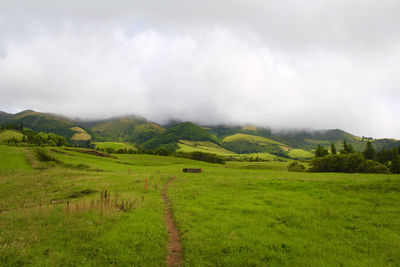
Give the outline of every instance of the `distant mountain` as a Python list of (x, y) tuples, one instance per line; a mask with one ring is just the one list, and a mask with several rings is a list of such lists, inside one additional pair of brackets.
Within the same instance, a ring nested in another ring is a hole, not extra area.
[[(300, 130), (278, 131), (268, 128), (249, 126), (239, 127), (241, 126), (213, 126), (205, 128), (211, 133), (215, 134), (218, 138), (222, 140), (225, 138), (239, 133), (254, 136), (259, 136), (284, 144), (288, 147), (293, 148), (298, 148), (310, 151), (314, 149), (319, 145), (329, 148), (331, 143), (334, 143), (338, 150), (341, 148), (344, 140), (353, 145), (354, 148), (358, 151), (363, 151), (365, 148), (365, 143), (369, 140), (364, 140), (361, 138), (339, 129), (323, 130)], [(381, 150), (383, 148), (388, 148), (400, 145), (399, 140), (391, 139), (375, 139), (373, 141), (377, 150)], [(243, 138), (239, 141), (237, 140), (232, 144), (236, 147), (231, 149), (237, 150), (246, 150)], [(261, 151), (265, 150), (265, 145), (256, 147), (255, 142), (252, 142), (253, 150), (257, 151)]]
[(0, 111), (0, 123), (4, 120), (11, 116), (13, 115), (6, 112)]
[[(339, 129), (323, 130), (301, 130), (277, 131), (270, 128), (249, 125), (243, 126), (199, 126), (190, 122), (171, 121), (165, 128), (142, 117), (132, 116), (116, 117), (104, 120), (82, 121), (75, 121), (63, 116), (49, 113), (42, 113), (31, 110), (26, 110), (15, 115), (0, 111), (0, 126), (6, 124), (18, 124), (22, 123), (25, 128), (30, 128), (37, 132), (51, 132), (64, 136), (71, 142), (76, 142), (89, 140), (96, 141), (107, 141), (128, 142), (142, 145), (148, 149), (153, 149), (166, 144), (177, 143), (183, 140), (190, 141), (202, 141), (216, 144), (224, 149), (237, 153), (272, 153), (277, 155), (288, 154), (295, 149), (300, 149), (312, 152), (319, 144), (329, 149), (331, 143), (335, 144), (339, 151), (342, 147), (343, 139), (352, 145), (358, 151), (364, 151), (366, 142), (371, 138), (361, 138)], [(393, 139), (372, 139), (374, 146), (378, 150), (400, 146), (400, 141)]]
[(68, 140), (75, 134), (70, 128), (76, 126), (75, 123), (65, 117), (48, 113), (44, 113), (36, 112), (32, 110), (26, 110), (19, 113), (8, 115), (2, 120), (1, 120), (0, 124), (17, 124), (22, 123), (25, 128), (30, 128), (37, 132), (52, 132), (59, 135), (65, 136)]
[(143, 145), (147, 149), (153, 149), (159, 147), (159, 146), (178, 142), (179, 140), (200, 141), (209, 141), (216, 144), (220, 144), (221, 143), (216, 136), (208, 132), (202, 128), (190, 122), (182, 122), (184, 123), (179, 123), (168, 128), (165, 131), (151, 139)]
[(253, 135), (242, 133), (236, 133), (236, 134), (228, 136), (223, 139), (223, 146), (227, 149), (234, 152), (241, 154), (246, 153), (261, 153), (266, 152), (276, 154), (282, 154), (286, 151), (290, 151), (291, 148), (284, 144), (271, 139), (260, 136)]
[(93, 137), (93, 140), (98, 141), (108, 141), (129, 142), (134, 143), (141, 144), (162, 133), (165, 129), (161, 126), (155, 123), (149, 121), (143, 118), (138, 117), (134, 116), (127, 116), (123, 117), (117, 117), (105, 120), (85, 122), (80, 122), (80, 125), (84, 126)]

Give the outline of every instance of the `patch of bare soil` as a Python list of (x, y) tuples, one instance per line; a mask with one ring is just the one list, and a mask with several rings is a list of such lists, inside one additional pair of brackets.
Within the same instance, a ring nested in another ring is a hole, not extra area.
[(173, 219), (173, 213), (170, 200), (167, 195), (167, 191), (169, 184), (175, 180), (175, 177), (173, 177), (163, 186), (162, 193), (162, 198), (164, 202), (165, 207), (164, 211), (165, 215), (166, 226), (168, 231), (169, 236), (168, 251), (167, 262), (168, 266), (182, 266), (182, 249), (180, 241), (180, 236), (174, 220)]

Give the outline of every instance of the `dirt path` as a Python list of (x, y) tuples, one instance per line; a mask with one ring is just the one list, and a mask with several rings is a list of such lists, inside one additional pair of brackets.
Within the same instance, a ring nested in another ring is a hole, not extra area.
[(162, 193), (162, 198), (164, 202), (165, 207), (164, 211), (165, 215), (166, 226), (168, 231), (169, 236), (168, 251), (167, 262), (168, 266), (181, 266), (182, 256), (182, 250), (179, 238), (179, 233), (177, 229), (176, 225), (173, 219), (173, 212), (171, 206), (170, 200), (167, 195), (167, 191), (169, 184), (175, 180), (175, 177), (173, 177), (163, 186)]

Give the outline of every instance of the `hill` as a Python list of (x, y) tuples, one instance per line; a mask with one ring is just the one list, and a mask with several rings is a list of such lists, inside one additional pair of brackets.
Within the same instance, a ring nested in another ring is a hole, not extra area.
[(36, 132), (45, 132), (47, 133), (51, 132), (65, 137), (69, 140), (74, 134), (74, 131), (70, 129), (75, 126), (75, 123), (65, 117), (58, 115), (48, 113), (44, 113), (36, 112), (32, 110), (26, 110), (19, 113), (13, 114), (9, 116), (7, 115), (1, 122), (2, 125), (7, 124), (18, 124), (22, 123), (24, 127), (29, 128)]
[(130, 142), (140, 144), (142, 144), (147, 141), (164, 131), (164, 128), (155, 123), (149, 121), (143, 118), (138, 117), (134, 116), (127, 116), (125, 117), (117, 117), (105, 120), (86, 122), (81, 122), (80, 124), (88, 128), (89, 133), (91, 133), (95, 141), (105, 141), (112, 142), (110, 141), (123, 142)]
[(17, 131), (11, 130), (2, 130), (4, 131), (0, 131), (0, 143), (3, 142), (5, 142), (9, 140), (14, 139), (21, 141), (23, 137), (23, 134)]
[[(183, 123), (171, 122), (166, 126), (167, 130), (163, 127), (142, 117), (132, 116), (116, 117), (104, 120), (82, 121), (75, 121), (62, 116), (49, 113), (42, 113), (31, 110), (26, 110), (15, 115), (0, 111), (0, 126), (10, 124), (18, 125), (22, 123), (25, 128), (29, 128), (37, 132), (51, 132), (65, 137), (71, 142), (90, 140), (98, 142), (124, 142), (140, 144), (147, 148), (153, 148), (170, 143), (176, 143), (180, 140), (193, 141), (206, 141), (223, 146), (223, 149), (238, 153), (273, 153), (279, 155), (283, 153), (290, 155), (301, 155), (309, 157), (309, 153), (303, 152), (311, 152), (319, 145), (329, 148), (331, 143), (335, 144), (338, 150), (341, 149), (343, 140), (347, 141), (358, 151), (364, 151), (367, 140), (339, 129), (323, 130), (276, 130), (269, 128), (249, 125), (241, 126), (229, 126), (225, 125), (201, 127), (189, 122)], [(377, 150), (392, 148), (400, 145), (400, 141), (393, 139), (374, 139), (374, 145)], [(293, 149), (302, 149), (291, 153), (286, 153)]]
[(0, 111), (0, 123), (4, 120), (10, 117), (11, 116), (13, 115), (6, 112)]
[(235, 155), (235, 153), (225, 149), (219, 145), (211, 142), (209, 141), (196, 141), (182, 140), (178, 140), (178, 144), (179, 148), (177, 151), (184, 152), (191, 152), (198, 151), (206, 153), (212, 153), (220, 155), (227, 156)]
[[(288, 147), (300, 149), (307, 151), (312, 151), (319, 145), (329, 148), (331, 143), (334, 143), (339, 150), (341, 148), (344, 140), (351, 144), (358, 151), (362, 151), (365, 149), (365, 145), (368, 140), (359, 137), (339, 129), (321, 130), (274, 130), (270, 128), (257, 127), (248, 125), (243, 127), (237, 126), (228, 126), (225, 125), (221, 126), (215, 126), (207, 127), (207, 131), (214, 134), (222, 140), (229, 136), (233, 136), (237, 134), (245, 134), (253, 136), (258, 136), (266, 138), (272, 141), (278, 142)], [(393, 139), (375, 139), (374, 144), (377, 150), (385, 149), (400, 145), (400, 141)], [(252, 150), (261, 150), (264, 148), (257, 147), (253, 147)]]
[(220, 144), (220, 142), (215, 135), (208, 132), (202, 128), (190, 122), (185, 122), (174, 125), (168, 128), (163, 132), (157, 136), (153, 138), (144, 144), (145, 149), (154, 149), (162, 145), (170, 144), (172, 143), (176, 143), (180, 140), (199, 141), (209, 141), (216, 144)]
[(277, 154), (281, 153), (284, 151), (289, 151), (291, 148), (284, 144), (271, 139), (260, 136), (246, 134), (240, 133), (236, 133), (236, 134), (228, 136), (223, 139), (223, 143), (224, 147), (230, 150), (240, 154), (247, 153), (254, 153), (265, 152)]
[(90, 140), (91, 139), (91, 135), (87, 133), (88, 132), (81, 128), (76, 126), (77, 127), (72, 127), (71, 130), (74, 131), (75, 134), (72, 136), (70, 140), (73, 141), (77, 141), (77, 142)]

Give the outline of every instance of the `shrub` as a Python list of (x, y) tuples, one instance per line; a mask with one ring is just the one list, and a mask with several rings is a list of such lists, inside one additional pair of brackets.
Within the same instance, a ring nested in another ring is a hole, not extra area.
[(182, 152), (176, 153), (176, 156), (180, 157), (187, 158), (195, 160), (203, 161), (211, 163), (225, 164), (225, 158), (216, 154), (210, 153), (206, 153), (198, 151), (193, 151), (195, 152)]
[(358, 153), (352, 153), (348, 154), (343, 154), (329, 155), (312, 159), (310, 163), (310, 172), (333, 172), (356, 173), (390, 173), (388, 168), (382, 164), (376, 161), (370, 160), (366, 160), (362, 154)]
[(52, 161), (57, 162), (57, 159), (52, 155), (45, 149), (38, 148), (36, 149), (35, 150), (35, 154), (39, 161), (43, 162), (47, 162)]
[(288, 169), (289, 172), (304, 172), (306, 169), (304, 165), (300, 164), (297, 162), (293, 162), (289, 164)]

